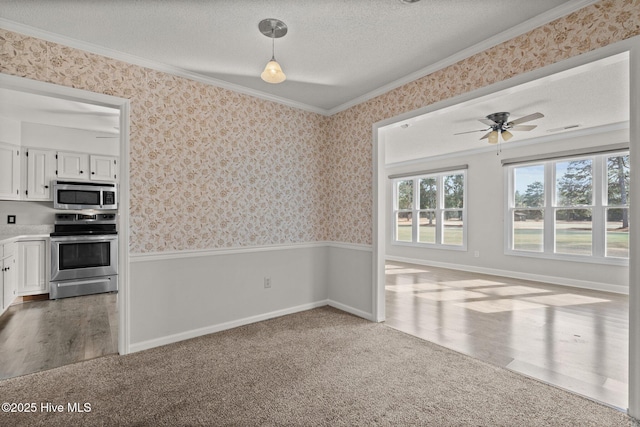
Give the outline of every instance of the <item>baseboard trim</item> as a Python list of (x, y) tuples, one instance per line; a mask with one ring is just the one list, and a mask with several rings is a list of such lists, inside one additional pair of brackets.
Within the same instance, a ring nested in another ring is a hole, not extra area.
[(352, 314), (370, 321), (373, 321), (373, 314), (352, 307), (332, 300), (327, 300), (327, 305), (348, 313)]
[(595, 282), (535, 274), (525, 273), (496, 269), (432, 261), (420, 259), (392, 256), (386, 256), (385, 260), (435, 267), (445, 268), (476, 273), (493, 275), (553, 284), (558, 285), (622, 294), (629, 294), (629, 290), (626, 286), (607, 284), (608, 283)]
[(129, 345), (130, 353), (133, 353), (185, 340), (242, 326), (286, 315), (304, 311), (328, 305), (330, 305), (330, 300), (322, 300), (314, 302), (258, 315), (257, 315), (231, 321), (179, 333), (137, 343), (133, 343)]

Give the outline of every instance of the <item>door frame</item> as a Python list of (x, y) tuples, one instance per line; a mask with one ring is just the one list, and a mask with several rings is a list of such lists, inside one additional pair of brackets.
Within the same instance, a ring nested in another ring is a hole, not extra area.
[(130, 100), (113, 96), (83, 90), (0, 73), (0, 87), (7, 89), (68, 100), (118, 109), (119, 113), (120, 136), (119, 141), (119, 191), (120, 197), (118, 213), (118, 248), (119, 254), (118, 259), (119, 265), (118, 276), (119, 286), (117, 304), (119, 321), (118, 330), (118, 352), (122, 355), (130, 353), (130, 297), (129, 286), (130, 280), (129, 255), (129, 196), (130, 192), (129, 181), (130, 114)]
[[(636, 36), (523, 74), (435, 103), (431, 105), (372, 124), (373, 162), (373, 268), (372, 311), (374, 321), (381, 322), (385, 320), (385, 272), (386, 230), (389, 220), (389, 214), (386, 209), (387, 191), (387, 177), (385, 171), (385, 136), (382, 128), (407, 120), (520, 85), (621, 53), (629, 52), (630, 82), (630, 148), (631, 182), (640, 182), (640, 154), (640, 36)], [(631, 260), (640, 260), (640, 226), (630, 230), (629, 295), (629, 395), (628, 412), (630, 416), (640, 419), (640, 289), (635, 285), (640, 284), (640, 263)], [(630, 209), (630, 221), (635, 224), (640, 224), (640, 209)], [(640, 185), (630, 187), (630, 195), (633, 200), (640, 200)]]

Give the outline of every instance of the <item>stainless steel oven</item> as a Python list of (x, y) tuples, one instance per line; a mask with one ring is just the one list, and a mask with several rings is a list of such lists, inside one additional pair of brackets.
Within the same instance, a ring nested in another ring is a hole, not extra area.
[(77, 214), (56, 214), (56, 220), (51, 238), (51, 277), (49, 293), (52, 299), (106, 292), (118, 291), (118, 238), (116, 228), (116, 214), (95, 214), (89, 215)]

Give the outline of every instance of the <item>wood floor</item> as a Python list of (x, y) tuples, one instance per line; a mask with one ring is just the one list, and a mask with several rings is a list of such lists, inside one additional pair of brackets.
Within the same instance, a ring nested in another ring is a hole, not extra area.
[(386, 265), (386, 325), (471, 356), (547, 382), (625, 410), (628, 404), (628, 296), (501, 277), (393, 262)]
[(117, 310), (117, 293), (104, 293), (100, 294), (53, 300), (33, 301), (11, 306), (0, 318), (0, 379), (8, 378), (53, 368), (117, 352), (118, 321)]

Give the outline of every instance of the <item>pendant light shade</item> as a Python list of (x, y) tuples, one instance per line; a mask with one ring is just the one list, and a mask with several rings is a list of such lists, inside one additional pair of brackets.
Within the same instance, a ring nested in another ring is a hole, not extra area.
[(273, 57), (267, 64), (264, 70), (261, 74), (261, 78), (266, 82), (275, 84), (283, 82), (286, 78), (286, 76), (278, 63)]
[(514, 135), (510, 132), (506, 130), (503, 130), (501, 133), (502, 137), (505, 142), (510, 140), (513, 136)]
[(267, 64), (264, 70), (261, 74), (261, 77), (265, 82), (275, 84), (280, 83), (286, 80), (286, 76), (278, 62), (275, 59), (275, 39), (282, 37), (287, 33), (288, 28), (283, 22), (277, 19), (264, 19), (259, 24), (259, 29), (262, 34), (272, 39), (272, 55), (271, 59)]
[(497, 130), (493, 130), (489, 135), (488, 138), (488, 142), (491, 144), (497, 144), (499, 140), (499, 134)]

